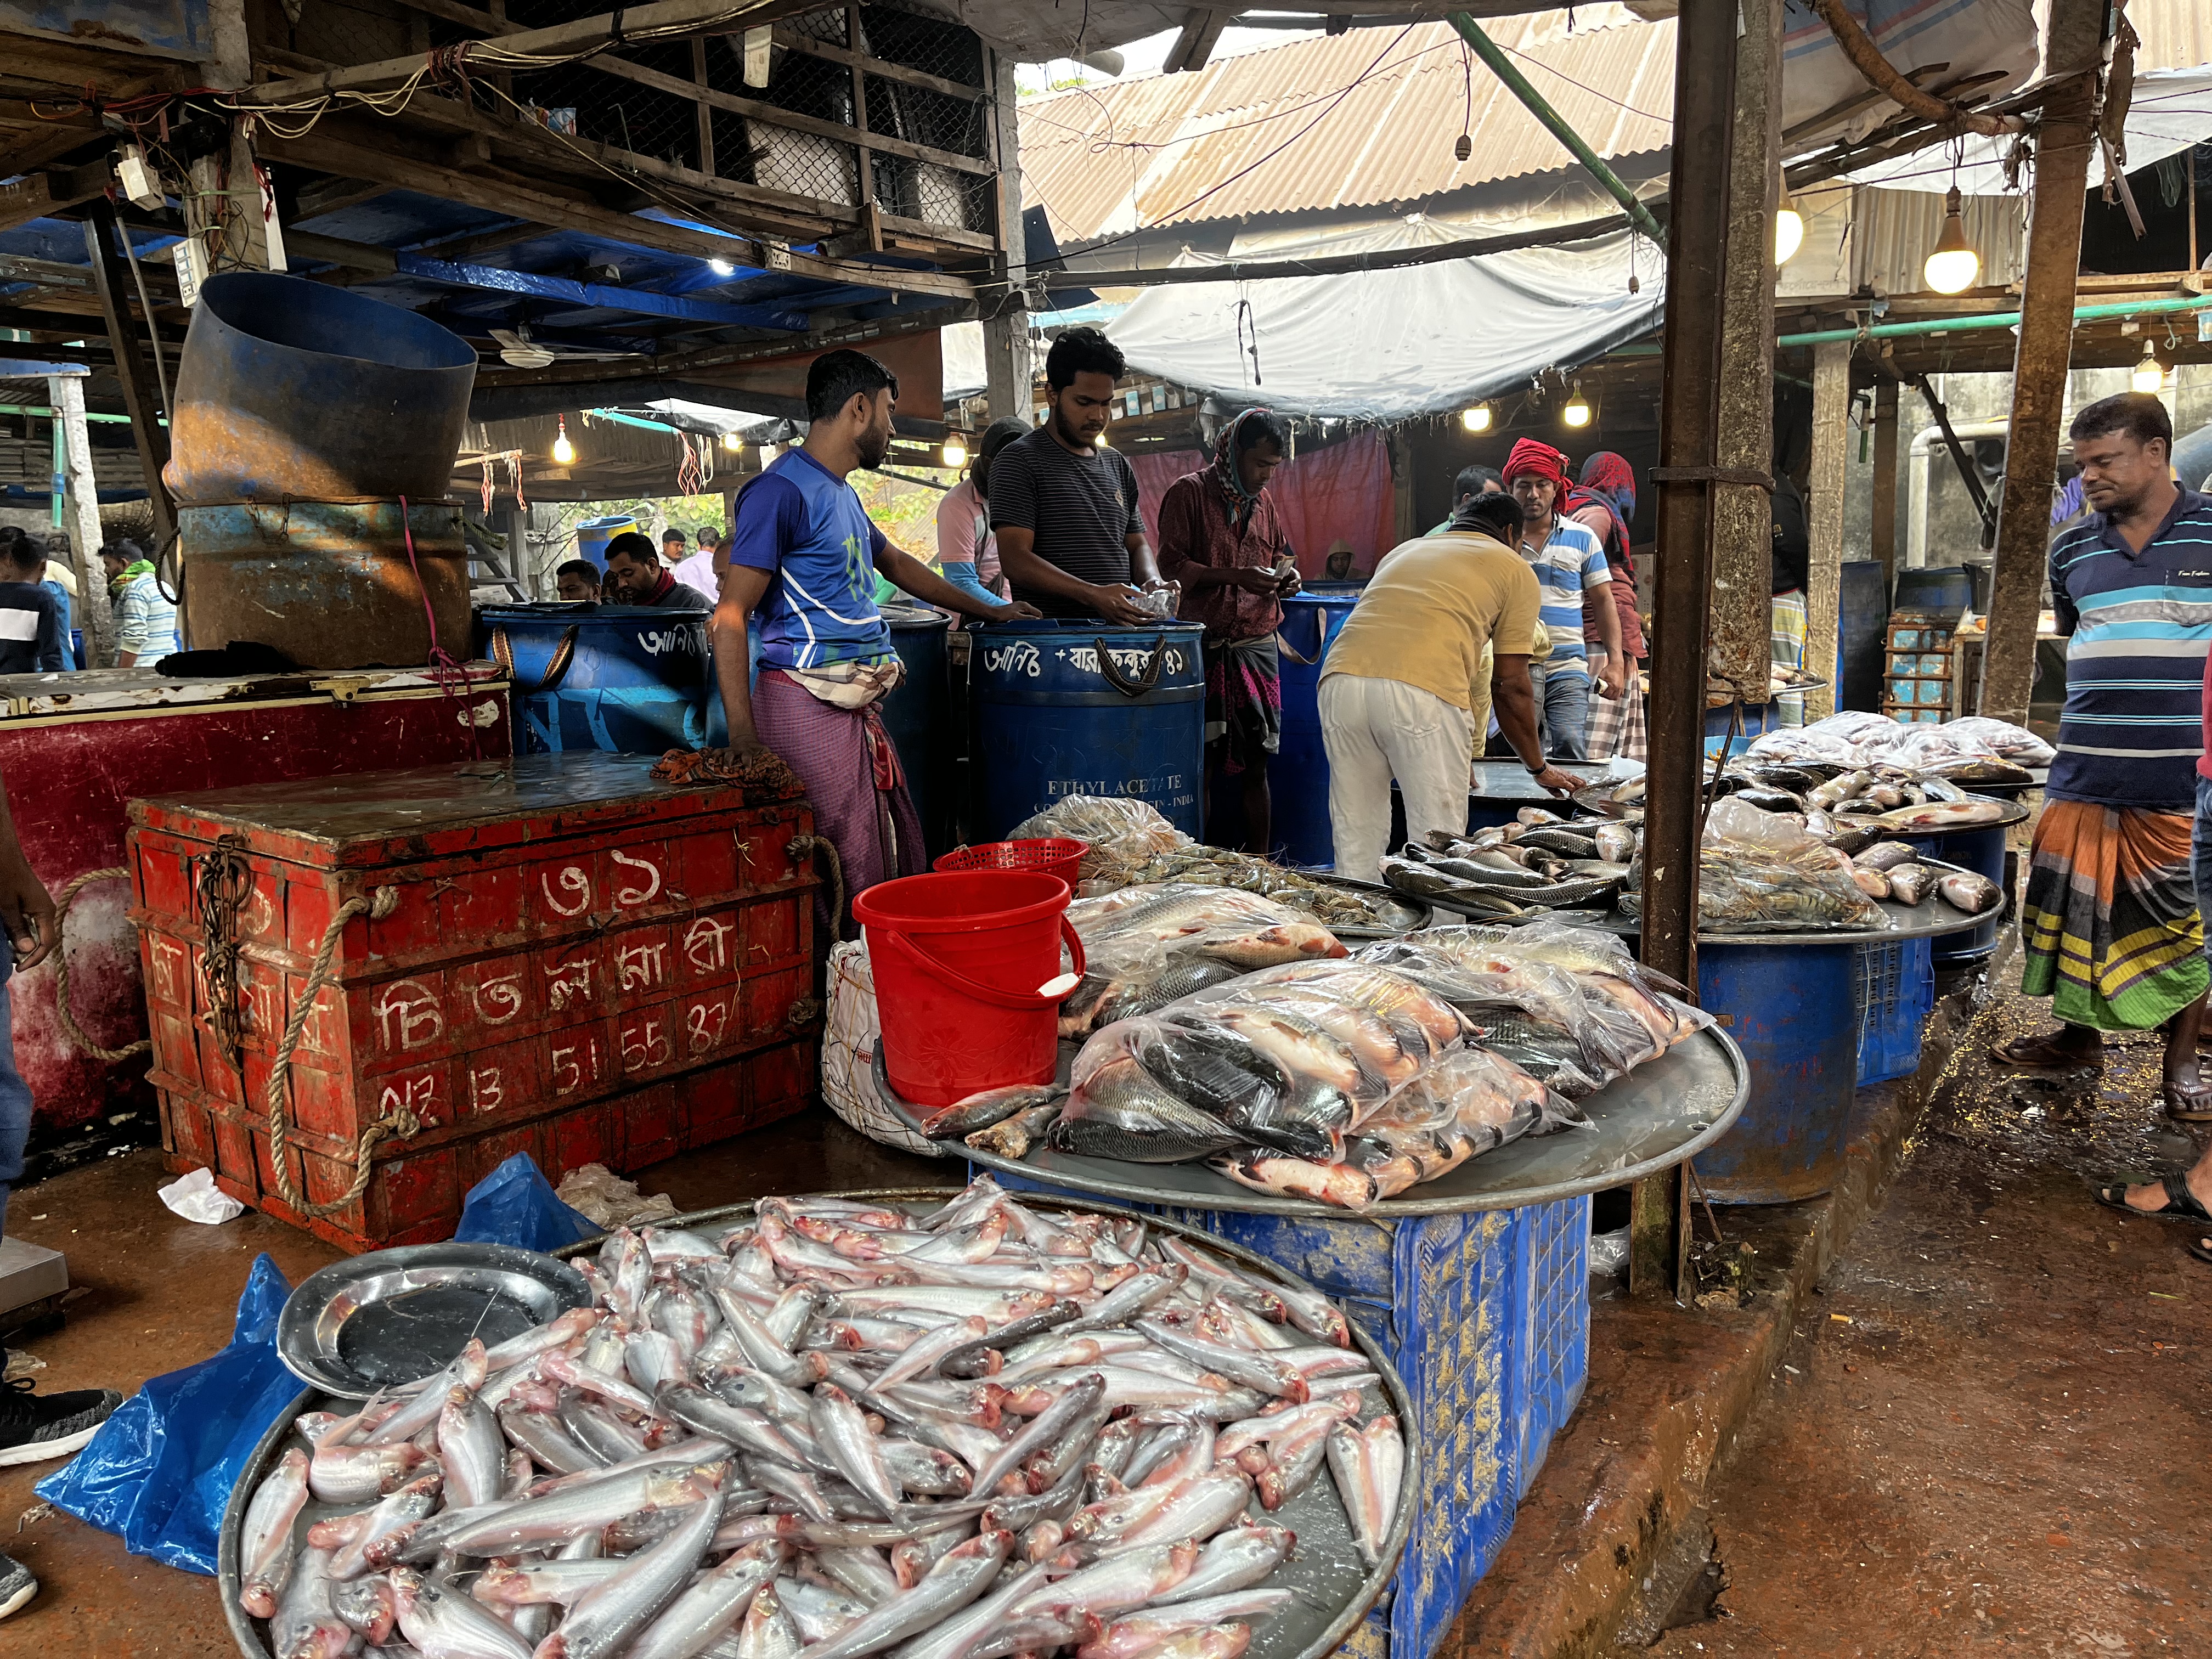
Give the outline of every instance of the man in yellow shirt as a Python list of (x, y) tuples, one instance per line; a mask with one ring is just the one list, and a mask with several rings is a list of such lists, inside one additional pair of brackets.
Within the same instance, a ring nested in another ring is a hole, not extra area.
[(1544, 762), (1528, 669), (1541, 594), (1533, 571), (1514, 549), (1519, 512), (1511, 497), (1489, 494), (1468, 501), (1446, 533), (1422, 538), (1394, 549), (1379, 565), (1329, 653), (1318, 694), (1319, 714), (1330, 770), (1330, 809), (1338, 873), (1360, 879), (1376, 879), (1389, 837), (1390, 783), (1395, 777), (1403, 799), (1409, 838), (1420, 839), (1431, 829), (1465, 831), (1471, 763), (1480, 738), (1474, 714), (1490, 647), (1489, 689), (1501, 729), (1536, 781), (1554, 793), (1566, 793), (1579, 782)]

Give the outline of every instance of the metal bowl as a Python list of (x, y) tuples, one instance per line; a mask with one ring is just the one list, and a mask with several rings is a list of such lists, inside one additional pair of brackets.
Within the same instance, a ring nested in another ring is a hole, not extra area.
[(589, 1301), (588, 1285), (576, 1269), (541, 1253), (493, 1243), (447, 1243), (386, 1249), (336, 1262), (312, 1274), (293, 1291), (278, 1319), (276, 1349), (288, 1370), (312, 1386), (342, 1397), (359, 1400), (432, 1374), (451, 1362), (472, 1335), (492, 1346)]
[[(1397, 1417), (1407, 1454), (1399, 1500), (1375, 1568), (1364, 1568), (1352, 1541), (1349, 1521), (1329, 1480), (1320, 1478), (1268, 1520), (1297, 1534), (1297, 1549), (1267, 1583), (1293, 1591), (1294, 1600), (1279, 1614), (1256, 1625), (1247, 1659), (1330, 1659), (1389, 1589), (1411, 1533), (1420, 1479), (1420, 1423), (1405, 1385), (1385, 1352), (1351, 1319), (1352, 1340), (1380, 1380), (1380, 1389), (1368, 1390), (1368, 1407), (1383, 1406)], [(262, 1437), (240, 1474), (224, 1514), (219, 1539), (218, 1578), (226, 1621), (243, 1659), (272, 1659), (264, 1625), (240, 1608), (240, 1540), (246, 1510), (261, 1482), (290, 1447), (307, 1445), (292, 1427), (295, 1417), (328, 1404), (324, 1394), (312, 1389), (300, 1395)], [(1150, 1231), (1174, 1234), (1256, 1276), (1313, 1291), (1313, 1286), (1261, 1256), (1202, 1231), (1150, 1214), (1138, 1217)], [(951, 1199), (960, 1188), (826, 1194), (869, 1201), (934, 1206)], [(1025, 1192), (1016, 1194), (1024, 1206), (1050, 1211), (1084, 1211), (1129, 1215), (1115, 1206)], [(672, 1217), (669, 1226), (706, 1227), (749, 1219), (754, 1206), (749, 1203)], [(311, 1500), (296, 1524), (302, 1529), (336, 1509)], [(566, 1256), (595, 1250), (596, 1238), (563, 1250)]]

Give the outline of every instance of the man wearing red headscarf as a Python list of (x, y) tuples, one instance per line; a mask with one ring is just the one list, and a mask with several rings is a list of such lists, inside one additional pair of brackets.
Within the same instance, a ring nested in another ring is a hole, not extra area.
[[(1581, 760), (1588, 757), (1586, 732), (1592, 667), (1595, 669), (1600, 696), (1618, 698), (1624, 678), (1618, 613), (1612, 595), (1610, 570), (1598, 540), (1587, 528), (1554, 511), (1565, 484), (1566, 459), (1559, 451), (1531, 438), (1514, 445), (1503, 471), (1504, 485), (1518, 503), (1523, 518), (1520, 550), (1534, 568), (1542, 591), (1541, 619), (1551, 638), (1550, 654), (1542, 664), (1532, 665), (1548, 754), (1556, 758)], [(1601, 642), (1600, 659), (1592, 665), (1583, 638), (1585, 620), (1597, 625)]]

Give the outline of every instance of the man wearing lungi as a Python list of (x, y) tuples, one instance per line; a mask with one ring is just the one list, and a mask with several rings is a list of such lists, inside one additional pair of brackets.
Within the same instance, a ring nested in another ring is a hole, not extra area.
[(2212, 1121), (2212, 1090), (2200, 1081), (2196, 1048), (2209, 978), (2191, 859), (2208, 643), (2212, 643), (2212, 498), (2177, 486), (2171, 477), (2172, 422), (2157, 397), (2130, 392), (2094, 402), (2077, 414), (2069, 430), (2091, 514), (2052, 544), (2050, 586), (2061, 633), (2069, 636), (2066, 696), (2043, 811), (2036, 825), (2023, 920), (2026, 994), (2052, 996), (2059, 1031), (2022, 1037), (1995, 1051), (1998, 1060), (2027, 1068), (2096, 1064), (2106, 1030), (2164, 1030), (2163, 1095), (2167, 1114), (2183, 1121)]
[[(1029, 605), (992, 604), (954, 586), (891, 544), (872, 523), (846, 477), (853, 469), (878, 466), (888, 452), (897, 380), (878, 360), (842, 349), (818, 356), (809, 368), (806, 394), (810, 426), (802, 447), (788, 450), (739, 493), (719, 599), (709, 622), (717, 683), (735, 758), (765, 747), (786, 763), (805, 784), (818, 830), (836, 848), (848, 894), (927, 868), (921, 829), (898, 756), (880, 717), (879, 702), (902, 679), (902, 666), (873, 598), (877, 574), (927, 604), (1001, 623), (1038, 614)], [(748, 630), (757, 613), (762, 638), (757, 687), (748, 688)]]
[(1266, 488), (1277, 466), (1287, 459), (1291, 431), (1284, 418), (1265, 409), (1246, 409), (1221, 428), (1210, 467), (1184, 476), (1169, 486), (1160, 504), (1158, 564), (1164, 579), (1182, 585), (1177, 617), (1205, 625), (1202, 649), (1206, 684), (1205, 724), (1209, 840), (1226, 845), (1213, 820), (1222, 811), (1221, 792), (1234, 779), (1241, 798), (1244, 850), (1265, 857), (1273, 848), (1268, 757), (1279, 751), (1281, 704), (1277, 637), (1284, 617), (1280, 600), (1297, 592), (1300, 585), (1290, 544)]

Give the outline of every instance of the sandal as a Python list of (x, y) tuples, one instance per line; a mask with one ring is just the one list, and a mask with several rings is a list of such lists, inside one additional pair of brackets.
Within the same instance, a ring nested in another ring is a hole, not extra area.
[(2201, 1083), (2193, 1087), (2183, 1086), (2168, 1079), (2162, 1083), (2161, 1092), (2166, 1115), (2175, 1121), (2190, 1123), (2212, 1122), (2212, 1084)]
[(2100, 1064), (2101, 1052), (2094, 1049), (2084, 1053), (2062, 1048), (2057, 1033), (2028, 1035), (1992, 1048), (1989, 1054), (1996, 1063), (2023, 1070), (2079, 1069)]
[(2189, 1253), (2198, 1260), (2212, 1264), (2212, 1240), (2200, 1238), (2191, 1243), (2187, 1247)]
[(2159, 1179), (2168, 1200), (2160, 1210), (2142, 1210), (2125, 1202), (2129, 1183), (2123, 1182), (2092, 1188), (2097, 1203), (2135, 1217), (2160, 1221), (2175, 1221), (2212, 1225), (2212, 1215), (2189, 1189), (2184, 1173), (2170, 1173)]

